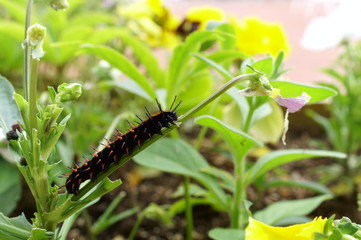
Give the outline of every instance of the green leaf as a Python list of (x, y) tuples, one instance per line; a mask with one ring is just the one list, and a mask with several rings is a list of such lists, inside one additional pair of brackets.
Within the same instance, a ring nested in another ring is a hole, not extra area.
[(185, 71), (189, 68), (188, 62), (191, 57), (191, 53), (195, 53), (199, 51), (202, 44), (207, 41), (220, 39), (221, 35), (221, 32), (211, 31), (195, 31), (187, 37), (185, 42), (177, 47), (174, 51), (172, 57), (170, 61), (168, 79), (169, 89), (177, 88), (183, 83), (185, 76)]
[[(208, 234), (211, 239), (218, 240), (244, 240), (244, 230), (238, 229), (217, 228), (216, 228), (214, 229), (212, 229)], [(259, 240), (261, 240), (260, 238)]]
[(273, 80), (279, 77), (282, 73), (281, 71), (280, 73), (281, 66), (284, 56), (284, 52), (282, 51), (280, 51), (276, 58), (274, 62), (273, 72), (271, 76), (269, 77), (272, 81)]
[(215, 179), (206, 174), (202, 173), (200, 170), (204, 168), (208, 168), (209, 164), (205, 160), (195, 149), (185, 142), (179, 139), (161, 139), (144, 151), (135, 156), (134, 159), (140, 165), (154, 168), (163, 171), (193, 177), (209, 190), (213, 192), (218, 200), (220, 205), (225, 209), (227, 206), (226, 196)]
[(23, 214), (17, 217), (11, 218), (9, 218), (5, 216), (0, 211), (0, 239), (3, 240), (25, 240), (29, 238), (31, 234), (32, 226), (27, 220), (25, 216)]
[(282, 186), (299, 187), (308, 189), (313, 191), (317, 193), (332, 195), (333, 195), (332, 191), (331, 191), (326, 187), (323, 185), (316, 182), (309, 181), (295, 180), (288, 180), (278, 179), (274, 179), (262, 185), (262, 187), (264, 189), (272, 187)]
[(227, 79), (228, 78), (233, 78), (232, 74), (231, 74), (225, 69), (223, 67), (212, 60), (208, 58), (198, 54), (193, 53), (192, 55), (196, 57), (198, 59), (204, 62), (208, 65), (212, 67), (218, 71), (220, 73)]
[(5, 121), (7, 129), (3, 129), (6, 131), (10, 129), (12, 125), (17, 123), (18, 122), (22, 122), (22, 119), (17, 105), (14, 99), (13, 95), (15, 91), (13, 87), (7, 79), (1, 76), (0, 77), (0, 114), (1, 118)]
[(198, 124), (209, 127), (219, 132), (227, 143), (236, 161), (237, 160), (242, 159), (243, 155), (244, 157), (250, 149), (256, 146), (260, 146), (263, 144), (250, 136), (233, 128), (229, 126), (217, 119), (211, 116), (202, 116), (195, 119), (195, 122)]
[(254, 215), (255, 219), (269, 225), (275, 225), (281, 221), (286, 218), (298, 216), (303, 216), (308, 214), (318, 207), (323, 201), (333, 198), (329, 195), (323, 195), (304, 199), (296, 200), (282, 201), (276, 202), (261, 210), (256, 212)]
[[(267, 77), (271, 76), (271, 75), (273, 71), (273, 61), (272, 57), (267, 57), (269, 58), (266, 58), (256, 61), (251, 64), (252, 67), (259, 71), (264, 73)], [(245, 70), (245, 73), (254, 73), (254, 72), (251, 68), (247, 67)]]
[(220, 182), (220, 185), (225, 189), (232, 192), (234, 191), (236, 184), (234, 179), (232, 175), (228, 172), (215, 167), (210, 166), (212, 167), (208, 168), (201, 169), (201, 171), (212, 176), (216, 178), (218, 178), (223, 182)]
[(47, 240), (49, 239), (47, 235), (46, 229), (37, 228), (33, 228), (31, 234), (30, 238), (27, 240)]
[(15, 167), (0, 158), (0, 211), (6, 215), (10, 214), (16, 207), (21, 195), (21, 180), (19, 172)]
[(4, 6), (14, 19), (18, 21), (18, 22), (25, 23), (25, 17), (24, 13), (25, 9), (25, 5), (20, 4), (19, 1), (7, 0), (0, 0), (0, 4), (3, 6)]
[(247, 171), (246, 177), (246, 181), (247, 185), (254, 181), (263, 174), (270, 170), (283, 164), (307, 158), (323, 157), (338, 158), (346, 158), (347, 155), (343, 153), (333, 151), (315, 150), (309, 150), (296, 149), (292, 150), (282, 150), (274, 151), (258, 159), (256, 163)]
[(113, 49), (109, 47), (89, 44), (84, 44), (81, 48), (78, 53), (81, 54), (90, 54), (98, 57), (110, 63), (114, 67), (120, 70), (129, 77), (133, 80), (146, 91), (151, 98), (155, 98), (155, 93), (148, 81), (144, 76), (131, 61), (122, 54)]
[(337, 94), (333, 89), (321, 86), (303, 84), (291, 82), (283, 81), (272, 81), (271, 83), (274, 88), (276, 88), (280, 89), (280, 94), (281, 92), (282, 97), (286, 98), (289, 97), (295, 97), (299, 96), (304, 92), (306, 92), (311, 98), (309, 102), (309, 104), (310, 104), (322, 101)]

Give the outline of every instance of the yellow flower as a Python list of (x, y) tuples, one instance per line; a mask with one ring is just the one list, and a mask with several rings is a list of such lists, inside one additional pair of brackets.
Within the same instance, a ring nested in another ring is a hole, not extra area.
[(204, 6), (202, 7), (194, 7), (189, 10), (186, 15), (186, 19), (191, 22), (195, 22), (200, 23), (199, 27), (197, 28), (200, 30), (205, 30), (209, 21), (223, 21), (224, 19), (224, 14), (220, 9), (213, 7), (208, 6)]
[(237, 47), (242, 51), (247, 54), (251, 55), (260, 54), (269, 54), (273, 56), (277, 56), (277, 55), (282, 49), (286, 54), (290, 52), (290, 47), (287, 38), (286, 34), (283, 29), (281, 25), (277, 23), (272, 23), (266, 22), (254, 17), (249, 17), (240, 22), (236, 22), (236, 19), (231, 19), (232, 25), (235, 27), (237, 39)]
[(323, 219), (321, 217), (317, 217), (311, 222), (306, 223), (302, 224), (298, 224), (286, 227), (274, 227), (270, 226), (251, 218), (249, 220), (249, 224), (246, 229), (245, 236), (245, 240), (306, 240), (312, 240), (315, 232), (323, 233), (324, 228), (327, 218)]
[(142, 40), (148, 43), (148, 45), (152, 47), (156, 47), (163, 46), (171, 48), (177, 45), (180, 41), (175, 33), (176, 29), (180, 22), (180, 20), (173, 15), (171, 13), (167, 8), (163, 5), (162, 0), (145, 0), (141, 1), (138, 1), (128, 5), (120, 5), (118, 8), (118, 12), (120, 16), (126, 19), (127, 23), (129, 29)]

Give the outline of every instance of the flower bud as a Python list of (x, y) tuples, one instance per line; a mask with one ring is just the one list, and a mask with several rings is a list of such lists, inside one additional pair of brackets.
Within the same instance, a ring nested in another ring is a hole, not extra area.
[(56, 10), (66, 10), (69, 6), (69, 4), (67, 0), (51, 0), (49, 3), (52, 8)]
[(64, 83), (60, 85), (59, 85), (57, 89), (58, 91), (56, 98), (57, 101), (64, 102), (72, 101), (77, 99), (81, 96), (82, 92), (82, 87), (81, 85), (77, 83), (73, 83), (69, 84), (68, 83)]
[(32, 58), (34, 59), (38, 59), (44, 56), (45, 52), (42, 47), (46, 34), (46, 28), (36, 23), (28, 28), (27, 33), (27, 37), (25, 41), (32, 49)]

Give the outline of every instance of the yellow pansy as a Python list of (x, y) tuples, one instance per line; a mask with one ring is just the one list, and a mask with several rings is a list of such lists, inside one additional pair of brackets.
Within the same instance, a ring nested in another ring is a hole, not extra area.
[(118, 10), (119, 15), (125, 19), (128, 26), (128, 29), (142, 40), (148, 43), (148, 45), (152, 47), (156, 47), (163, 46), (171, 48), (177, 45), (180, 41), (176, 35), (175, 32), (180, 22), (178, 18), (171, 14), (171, 13), (163, 4), (161, 0), (145, 0), (141, 1), (138, 1), (128, 5), (119, 5)]
[(198, 28), (200, 30), (205, 30), (209, 21), (223, 21), (224, 19), (224, 13), (220, 9), (213, 7), (208, 6), (204, 6), (202, 7), (196, 7), (190, 8), (187, 12), (186, 16), (186, 20), (190, 21), (191, 22), (195, 22), (200, 24)]
[(323, 233), (325, 224), (328, 218), (323, 219), (322, 217), (317, 217), (311, 222), (306, 223), (302, 224), (298, 224), (286, 227), (274, 227), (270, 226), (251, 218), (249, 220), (249, 224), (246, 229), (245, 234), (245, 240), (291, 240), (289, 239), (296, 240), (312, 240), (315, 232)]
[(286, 54), (290, 52), (290, 47), (287, 38), (286, 34), (283, 29), (281, 25), (277, 23), (271, 23), (263, 21), (261, 19), (254, 17), (249, 17), (238, 23), (235, 19), (231, 19), (232, 25), (235, 27), (237, 39), (237, 46), (240, 50), (249, 55), (264, 54), (269, 54), (276, 57), (278, 53), (283, 50)]

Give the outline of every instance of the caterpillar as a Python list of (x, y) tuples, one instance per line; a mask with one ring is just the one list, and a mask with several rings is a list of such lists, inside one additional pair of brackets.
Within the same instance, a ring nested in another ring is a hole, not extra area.
[(75, 165), (75, 168), (72, 168), (72, 174), (65, 175), (66, 181), (65, 186), (68, 194), (72, 194), (79, 195), (79, 188), (81, 183), (89, 179), (93, 181), (96, 179), (99, 173), (104, 172), (113, 164), (119, 162), (120, 158), (126, 154), (130, 155), (135, 147), (141, 146), (146, 141), (156, 134), (163, 135), (161, 131), (164, 128), (168, 128), (172, 125), (174, 125), (178, 118), (176, 110), (181, 103), (181, 100), (173, 109), (176, 100), (176, 96), (169, 110), (162, 110), (160, 103), (156, 100), (160, 112), (151, 115), (148, 109), (145, 107), (147, 119), (143, 121), (138, 115), (137, 117), (140, 121), (137, 126), (133, 126), (129, 121), (131, 128), (124, 134), (117, 130), (118, 134), (113, 142), (108, 140), (108, 144), (104, 145), (104, 149), (93, 154), (91, 159), (86, 159), (81, 166)]

